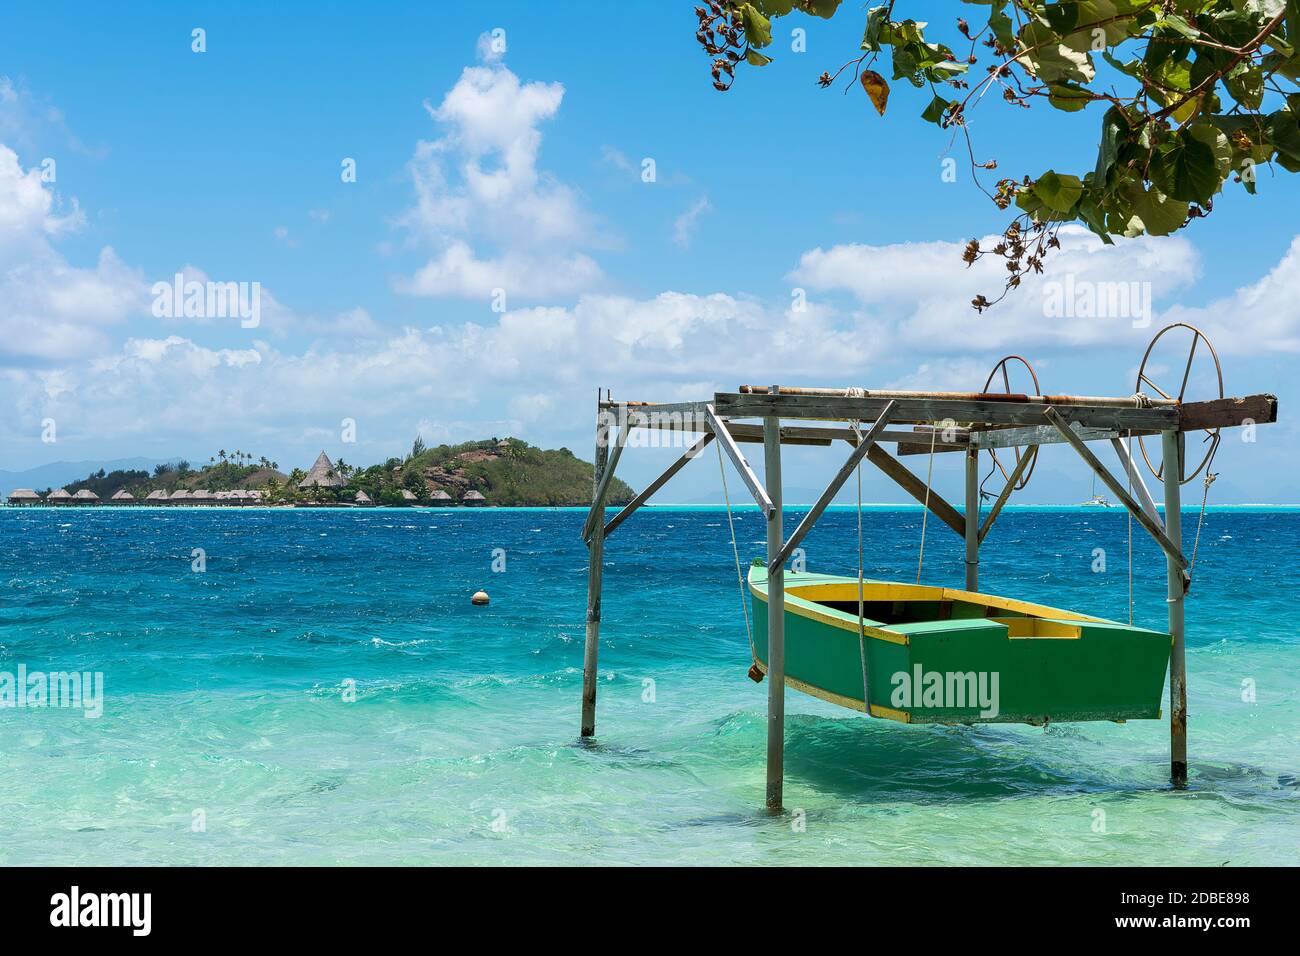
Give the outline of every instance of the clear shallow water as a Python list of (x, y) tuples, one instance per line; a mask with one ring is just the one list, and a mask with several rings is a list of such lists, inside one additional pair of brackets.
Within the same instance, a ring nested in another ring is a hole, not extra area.
[[(744, 678), (749, 661), (725, 513), (715, 509), (646, 511), (624, 525), (608, 542), (597, 746), (577, 745), (586, 574), (580, 511), (253, 510), (0, 509), (0, 670), (102, 670), (106, 679), (103, 717), (56, 709), (0, 709), (0, 862), (9, 864), (652, 863), (1191, 863), (1295, 863), (1300, 839), (1300, 644), (1293, 614), (1300, 578), (1300, 512), (1216, 511), (1207, 518), (1189, 608), (1191, 789), (1178, 794), (1167, 787), (1168, 733), (1165, 721), (1025, 727), (925, 728), (868, 719), (789, 691), (786, 801), (805, 826), (762, 814), (765, 688)], [(1005, 513), (982, 549), (983, 589), (1120, 618), (1127, 617), (1126, 516), (1120, 511), (1035, 509)], [(866, 514), (868, 576), (914, 580), (920, 512), (873, 509)], [(855, 513), (832, 509), (806, 541), (809, 570), (856, 573)], [(1135, 527), (1136, 622), (1163, 628), (1164, 559)], [(934, 521), (929, 524), (925, 581), (960, 584), (961, 541)], [(762, 552), (764, 528), (752, 509), (737, 516), (743, 559)], [(490, 608), (472, 608), (468, 596), (481, 586), (493, 595)], [(1106, 550), (1107, 573), (1091, 573), (1095, 547)], [(192, 549), (205, 549), (207, 571), (191, 572)], [(506, 572), (492, 573), (493, 548), (505, 549)], [(1255, 681), (1257, 701), (1242, 702), (1242, 681)], [(1184, 514), (1189, 547), (1196, 514)]]

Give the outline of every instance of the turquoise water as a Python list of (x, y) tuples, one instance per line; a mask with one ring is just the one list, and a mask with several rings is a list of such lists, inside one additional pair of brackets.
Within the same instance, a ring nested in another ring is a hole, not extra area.
[[(1293, 609), (1300, 580), (1300, 512), (1217, 509), (1206, 518), (1188, 610), (1191, 789), (1167, 788), (1168, 732), (1164, 721), (1023, 727), (927, 728), (866, 719), (791, 691), (788, 701), (786, 817), (763, 814), (765, 685), (753, 685), (725, 513), (715, 509), (652, 509), (627, 522), (608, 543), (597, 746), (577, 744), (586, 576), (580, 511), (0, 509), (0, 668), (103, 672), (103, 715), (34, 707), (0, 709), (0, 864), (662, 863), (1172, 863), (1209, 864), (1294, 863), (1300, 835), (1300, 649)], [(1032, 509), (1005, 513), (983, 547), (983, 589), (1120, 618), (1128, 616), (1127, 523), (1122, 511)], [(865, 514), (868, 576), (914, 580), (921, 516), (916, 510), (872, 509)], [(855, 513), (833, 509), (805, 542), (809, 570), (856, 573)], [(1135, 527), (1135, 620), (1163, 627), (1164, 561)], [(929, 522), (924, 580), (959, 585), (962, 543), (946, 527)], [(737, 516), (742, 558), (762, 553), (763, 527), (752, 509)], [(493, 595), (490, 608), (471, 607), (468, 596), (481, 587)], [(1106, 572), (1092, 572), (1097, 547), (1105, 550)], [(207, 570), (193, 571), (194, 549), (204, 549)], [(494, 549), (504, 549), (505, 571), (493, 572)], [(1189, 548), (1196, 514), (1185, 514)]]

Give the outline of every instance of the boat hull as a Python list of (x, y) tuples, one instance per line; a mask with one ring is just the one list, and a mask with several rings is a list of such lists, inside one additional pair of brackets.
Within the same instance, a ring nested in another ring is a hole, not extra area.
[[(1158, 719), (1171, 643), (1167, 634), (1013, 599), (951, 589), (872, 581), (864, 582), (864, 626), (859, 640), (856, 579), (787, 572), (784, 622), (786, 682), (790, 687), (842, 706), (864, 712), (862, 659), (866, 658), (872, 715), (912, 723), (966, 723), (1019, 722), (1037, 725), (1063, 721)], [(754, 665), (766, 674), (768, 649), (766, 568), (756, 567), (749, 574), (754, 626)]]

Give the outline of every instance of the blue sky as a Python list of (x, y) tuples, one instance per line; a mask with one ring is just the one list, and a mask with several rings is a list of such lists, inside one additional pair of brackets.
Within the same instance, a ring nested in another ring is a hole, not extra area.
[[(1045, 317), (1041, 284), (982, 317), (965, 307), (973, 291), (997, 291), (991, 276), (968, 273), (957, 258), (964, 240), (1000, 231), (1007, 218), (972, 187), (960, 144), (918, 118), (923, 94), (896, 84), (886, 119), (875, 116), (858, 89), (819, 91), (814, 79), (854, 55), (862, 16), (848, 8), (831, 21), (779, 21), (772, 66), (743, 71), (729, 94), (712, 90), (690, 4), (496, 3), (473, 5), (135, 4), (126, 9), (61, 3), (6, 8), (0, 33), (0, 292), (0, 469), (17, 470), (54, 460), (183, 455), (196, 460), (234, 446), (305, 468), (320, 448), (359, 464), (402, 453), (418, 430), (432, 443), (509, 433), (588, 456), (594, 387), (631, 399), (700, 398), (743, 382), (976, 389), (999, 356), (1018, 351), (1034, 360), (1046, 390), (1129, 394), (1145, 342), (1168, 319), (1203, 323), (1223, 355), (1229, 392), (1277, 392), (1284, 418), (1247, 445), (1230, 435), (1220, 455), (1219, 501), (1300, 501), (1294, 429), (1286, 420), (1300, 331), (1296, 177), (1261, 170), (1258, 197), (1230, 186), (1211, 217), (1176, 237), (1102, 249), (1076, 235), (1042, 281), (1150, 281), (1154, 322)], [(991, 99), (974, 113), (975, 148), (1008, 175), (1092, 167), (1099, 116), (1011, 108)], [(261, 283), (263, 323), (154, 317), (149, 288), (184, 269), (188, 278)], [(1051, 449), (1024, 500), (1073, 501), (1086, 496), (1089, 479), (1064, 449)], [(811, 487), (834, 471), (839, 452), (791, 453), (787, 482)], [(701, 465), (684, 473), (672, 497), (696, 500), (716, 493), (716, 467)], [(629, 481), (646, 480), (670, 453), (639, 450), (625, 459)], [(950, 39), (952, 4), (912, 5)], [(807, 28), (807, 52), (789, 51), (791, 26)], [(504, 55), (481, 44), (494, 28), (504, 30)], [(942, 463), (938, 486), (952, 489), (957, 463)], [(956, 183), (941, 178), (944, 155), (958, 158)], [(868, 496), (888, 501), (893, 491), (871, 476)], [(357, 443), (341, 441), (342, 419), (357, 421)], [(192, 29), (206, 30), (206, 53), (191, 52)], [(357, 182), (340, 181), (343, 159), (356, 160)], [(506, 290), (505, 312), (492, 311), (491, 288)], [(792, 313), (792, 290), (804, 289), (808, 310)], [(45, 160), (55, 160), (55, 181), (38, 179)], [(41, 441), (45, 420), (56, 422), (57, 441)], [(655, 161), (655, 182), (640, 177), (645, 158)]]

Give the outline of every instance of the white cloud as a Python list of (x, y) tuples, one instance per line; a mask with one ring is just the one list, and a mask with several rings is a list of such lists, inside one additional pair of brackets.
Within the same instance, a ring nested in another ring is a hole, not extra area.
[(108, 344), (103, 328), (119, 322), (145, 305), (147, 288), (140, 273), (125, 266), (110, 247), (103, 247), (93, 267), (74, 267), (55, 248), (52, 241), (80, 226), (83, 218), (75, 200), (67, 214), (59, 214), (57, 198), (41, 179), (38, 169), (23, 170), (14, 151), (0, 143), (0, 365), (60, 361), (96, 353)]
[(1221, 354), (1265, 354), (1275, 352), (1300, 353), (1300, 236), (1296, 236), (1281, 259), (1262, 279), (1238, 289), (1231, 295), (1197, 308), (1175, 307), (1162, 314), (1162, 323), (1181, 321), (1197, 326), (1205, 332)]
[(556, 116), (565, 91), (561, 83), (523, 82), (495, 58), (466, 70), (438, 106), (425, 105), (442, 132), (440, 139), (419, 142), (409, 166), (416, 192), (416, 204), (400, 221), (419, 243), (433, 246), (432, 259), (415, 276), (397, 281), (399, 291), (420, 295), (448, 295), (486, 298), (494, 288), (505, 288), (512, 297), (531, 299), (591, 290), (602, 282), (599, 266), (578, 249), (596, 244), (596, 224), (574, 190), (538, 168), (542, 123)]
[[(1183, 237), (1127, 240), (1108, 246), (1082, 228), (1070, 227), (1061, 230), (1061, 248), (1047, 253), (1043, 274), (1030, 277), (996, 307), (976, 315), (969, 302), (978, 292), (993, 298), (1000, 293), (1007, 274), (1002, 258), (986, 257), (967, 269), (960, 260), (964, 243), (941, 241), (880, 246), (843, 245), (805, 252), (790, 279), (819, 291), (849, 293), (907, 348), (953, 353), (1035, 346), (1116, 345), (1149, 338), (1149, 327), (1134, 326), (1136, 316), (1123, 309), (1112, 315), (1052, 315), (1050, 293), (1064, 288), (1097, 290), (1109, 283), (1148, 283), (1152, 300), (1183, 290), (1198, 274), (1198, 257), (1192, 245)], [(982, 248), (989, 248), (996, 239), (982, 239)]]
[(698, 220), (700, 216), (713, 210), (707, 197), (700, 197), (675, 219), (673, 233), (674, 242), (683, 249), (688, 249)]

